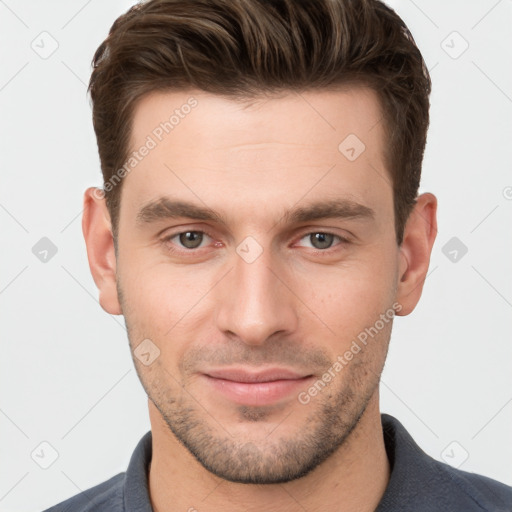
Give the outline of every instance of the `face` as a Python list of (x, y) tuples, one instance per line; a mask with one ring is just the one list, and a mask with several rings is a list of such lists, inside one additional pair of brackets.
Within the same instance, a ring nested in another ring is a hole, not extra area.
[[(395, 238), (391, 179), (383, 161), (385, 138), (378, 99), (371, 90), (359, 89), (295, 93), (243, 103), (200, 92), (159, 93), (146, 97), (138, 104), (133, 121), (132, 150), (152, 146), (124, 178), (120, 210), (117, 268), (117, 288), (138, 375), (149, 397), (172, 432), (206, 469), (227, 480), (249, 483), (277, 483), (299, 478), (318, 466), (342, 445), (377, 392), (391, 331), (392, 313), (396, 311), (399, 253)], [(171, 127), (162, 124), (178, 109)]]

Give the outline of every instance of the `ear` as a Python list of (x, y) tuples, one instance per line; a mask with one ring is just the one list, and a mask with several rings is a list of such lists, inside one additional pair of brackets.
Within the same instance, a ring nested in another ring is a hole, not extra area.
[(114, 315), (120, 315), (122, 312), (118, 297), (116, 285), (116, 258), (110, 218), (103, 191), (95, 187), (89, 187), (84, 194), (84, 207), (82, 221), (82, 228), (85, 241), (90, 269), (95, 283), (99, 291), (99, 301), (102, 308), (107, 312)]
[(429, 265), (432, 248), (437, 234), (437, 199), (432, 193), (424, 193), (418, 197), (417, 202), (406, 223), (403, 241), (399, 251), (399, 281), (397, 287), (397, 300), (403, 307), (396, 315), (404, 316), (410, 314), (416, 306), (421, 296)]

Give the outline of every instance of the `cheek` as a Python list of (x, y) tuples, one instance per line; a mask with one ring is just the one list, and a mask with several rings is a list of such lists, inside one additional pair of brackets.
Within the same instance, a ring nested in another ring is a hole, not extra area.
[[(374, 260), (341, 265), (327, 269), (319, 267), (317, 272), (309, 273), (308, 277), (301, 279), (302, 283), (298, 287), (299, 293), (305, 305), (309, 307), (318, 317), (321, 322), (329, 327), (328, 334), (334, 336), (337, 342), (351, 340), (367, 327), (371, 326), (379, 319), (381, 314), (385, 314), (394, 302), (396, 282), (395, 277), (396, 270), (393, 266), (393, 261), (391, 257), (385, 258), (381, 257)], [(304, 327), (307, 329), (308, 320)], [(305, 317), (311, 319), (310, 314)]]
[(129, 306), (139, 316), (143, 315), (158, 316), (172, 314), (170, 321), (184, 309), (197, 294), (201, 287), (200, 283), (204, 276), (199, 275), (196, 267), (173, 265), (165, 261), (155, 248), (149, 248), (145, 250), (127, 250), (118, 266), (118, 271)]
[(142, 257), (135, 258), (133, 254), (127, 258), (117, 267), (123, 295), (123, 310), (126, 321), (130, 329), (130, 342), (135, 346), (143, 339), (148, 338), (155, 341), (164, 356), (172, 352), (176, 356), (191, 340), (199, 337), (197, 331), (202, 324), (198, 317), (207, 302), (205, 298), (212, 287), (212, 272), (207, 273), (196, 268), (183, 266), (179, 267), (160, 263), (150, 264)]

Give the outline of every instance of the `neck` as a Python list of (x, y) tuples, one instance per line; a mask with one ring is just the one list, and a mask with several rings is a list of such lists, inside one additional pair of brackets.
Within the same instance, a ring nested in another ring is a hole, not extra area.
[(224, 480), (206, 470), (171, 433), (156, 407), (149, 401), (150, 417), (152, 428), (152, 459), (149, 474), (149, 489), (153, 511), (158, 512), (237, 512), (241, 510), (265, 510), (271, 512), (290, 512), (300, 510), (331, 512), (374, 511), (383, 495), (389, 479), (390, 469), (385, 449), (377, 394), (372, 398), (359, 422), (342, 446), (332, 455), (309, 474), (297, 480), (281, 484), (256, 485), (235, 483)]

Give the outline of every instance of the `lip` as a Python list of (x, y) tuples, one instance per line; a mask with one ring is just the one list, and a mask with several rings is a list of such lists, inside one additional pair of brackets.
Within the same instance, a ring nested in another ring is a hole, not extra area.
[(263, 370), (251, 371), (244, 368), (225, 368), (223, 369), (210, 370), (202, 374), (207, 384), (233, 402), (242, 405), (260, 406), (275, 403), (286, 398), (294, 392), (298, 392), (299, 388), (304, 387), (313, 376), (301, 374), (292, 370), (283, 368), (268, 368)]

